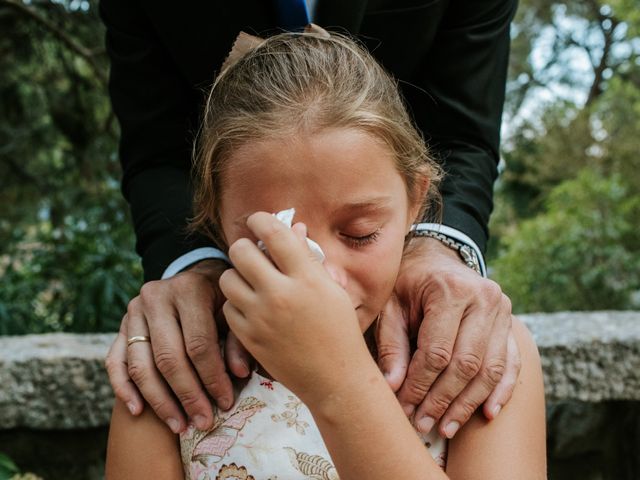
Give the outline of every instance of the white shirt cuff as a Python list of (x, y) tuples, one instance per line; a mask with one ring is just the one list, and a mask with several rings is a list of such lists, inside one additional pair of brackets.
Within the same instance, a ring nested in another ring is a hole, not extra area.
[(487, 277), (486, 266), (483, 254), (477, 244), (466, 234), (454, 228), (444, 225), (436, 223), (419, 223), (413, 225), (412, 229), (418, 231), (433, 231), (444, 235), (468, 246), (474, 250), (478, 258), (481, 271), (483, 277)]
[(219, 259), (231, 264), (229, 258), (219, 249), (211, 247), (202, 247), (191, 251), (179, 257), (170, 264), (165, 270), (161, 278), (162, 279), (166, 279), (171, 277), (182, 271), (193, 264), (205, 259)]

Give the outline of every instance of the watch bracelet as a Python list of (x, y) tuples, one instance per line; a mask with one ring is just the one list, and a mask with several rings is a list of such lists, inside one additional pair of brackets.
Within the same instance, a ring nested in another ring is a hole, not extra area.
[(463, 262), (470, 268), (477, 272), (478, 274), (482, 275), (482, 271), (480, 266), (480, 262), (474, 249), (467, 245), (439, 232), (428, 230), (414, 230), (414, 236), (435, 238), (450, 248), (458, 252), (458, 254)]

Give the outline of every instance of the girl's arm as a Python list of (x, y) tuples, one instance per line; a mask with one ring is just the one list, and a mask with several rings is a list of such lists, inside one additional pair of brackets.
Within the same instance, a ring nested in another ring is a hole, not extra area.
[(540, 362), (537, 349), (529, 333), (522, 323), (514, 319), (514, 334), (522, 355), (522, 369), (512, 399), (491, 423), (478, 411), (449, 444), (446, 475), (435, 463), (409, 423), (390, 389), (375, 367), (371, 368), (365, 364), (344, 391), (337, 390), (308, 404), (342, 480), (364, 478), (371, 480), (395, 478), (430, 479), (498, 480), (503, 479), (537, 480), (546, 478), (544, 394)]
[(325, 396), (306, 402), (318, 426), (341, 480), (357, 479), (384, 480), (401, 478), (439, 480), (448, 478), (441, 468), (436, 464), (407, 418), (377, 366), (370, 357), (362, 366), (353, 365), (345, 372), (353, 372), (352, 378), (342, 378), (340, 385)]
[(150, 407), (146, 404), (141, 415), (137, 417), (132, 416), (121, 401), (116, 400), (112, 415), (108, 440), (105, 476), (106, 480), (134, 479), (139, 480), (180, 480), (184, 478), (183, 470), (181, 461), (178, 437), (154, 414)]

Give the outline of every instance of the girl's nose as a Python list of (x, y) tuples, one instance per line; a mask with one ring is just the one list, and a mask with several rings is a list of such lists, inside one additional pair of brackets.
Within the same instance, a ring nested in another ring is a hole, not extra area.
[(328, 256), (323, 263), (325, 268), (335, 282), (339, 284), (343, 289), (347, 290), (347, 275), (344, 269), (332, 261)]

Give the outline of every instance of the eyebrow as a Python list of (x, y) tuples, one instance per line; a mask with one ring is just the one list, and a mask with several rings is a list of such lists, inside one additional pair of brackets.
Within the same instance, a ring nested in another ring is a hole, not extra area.
[[(370, 197), (355, 201), (342, 205), (331, 212), (332, 215), (336, 215), (348, 211), (371, 211), (373, 212), (386, 209), (388, 205), (391, 201), (393, 197), (386, 195), (382, 195), (384, 196)], [(252, 212), (240, 216), (234, 220), (233, 224), (242, 227), (246, 226), (246, 222), (249, 216), (256, 212)]]
[(345, 204), (334, 210), (331, 214), (338, 214), (347, 211), (374, 211), (386, 209), (393, 198), (387, 195), (382, 195), (384, 196), (371, 197)]

